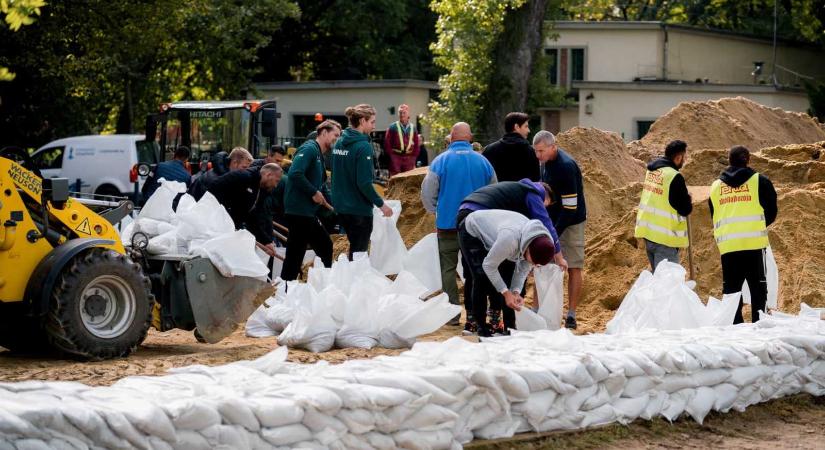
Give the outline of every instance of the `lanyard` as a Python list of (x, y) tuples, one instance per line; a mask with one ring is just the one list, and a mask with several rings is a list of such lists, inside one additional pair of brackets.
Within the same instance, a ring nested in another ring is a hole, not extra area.
[(412, 148), (413, 144), (413, 132), (411, 128), (411, 124), (407, 124), (408, 134), (408, 142), (406, 146), (404, 144), (404, 139), (402, 130), (402, 126), (400, 121), (396, 121), (397, 132), (399, 139), (401, 154), (406, 153)]

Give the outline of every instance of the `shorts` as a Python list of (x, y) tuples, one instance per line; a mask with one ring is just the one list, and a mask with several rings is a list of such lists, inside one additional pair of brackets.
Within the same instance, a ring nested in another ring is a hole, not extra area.
[(584, 265), (584, 254), (585, 242), (584, 231), (586, 222), (582, 222), (565, 228), (559, 239), (563, 255), (568, 264), (568, 268), (575, 268), (582, 269)]

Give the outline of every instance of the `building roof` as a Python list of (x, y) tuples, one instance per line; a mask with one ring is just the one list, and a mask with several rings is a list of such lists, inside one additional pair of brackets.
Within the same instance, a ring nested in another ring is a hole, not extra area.
[[(680, 24), (676, 24), (659, 21), (553, 21), (554, 29), (561, 30), (588, 29), (627, 30), (642, 30), (673, 29), (692, 33), (716, 35), (724, 36), (732, 38), (772, 43), (772, 36), (760, 35), (713, 28), (706, 28)], [(777, 40), (779, 43), (797, 46), (804, 46), (814, 48), (818, 50), (821, 49), (818, 45), (808, 42), (791, 39), (778, 36)]]
[(440, 89), (438, 83), (432, 81), (408, 79), (387, 79), (383, 80), (332, 80), (300, 82), (279, 81), (275, 82), (266, 82), (256, 83), (255, 87), (260, 90), (274, 91), (293, 90), (317, 90), (343, 88), (357, 89), (406, 88), (436, 90)]
[(771, 93), (780, 92), (793, 94), (806, 95), (804, 90), (800, 89), (778, 86), (755, 84), (728, 84), (683, 82), (677, 81), (670, 82), (666, 81), (643, 81), (627, 82), (605, 81), (573, 81), (573, 87), (578, 89), (603, 90), (626, 90), (649, 91), (698, 92), (748, 93)]

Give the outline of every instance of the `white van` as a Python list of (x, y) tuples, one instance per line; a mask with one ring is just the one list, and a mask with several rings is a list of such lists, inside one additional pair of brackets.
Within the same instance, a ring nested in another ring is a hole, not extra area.
[(32, 156), (35, 166), (39, 168), (44, 178), (62, 177), (69, 180), (71, 192), (77, 191), (77, 180), (80, 180), (80, 192), (114, 196), (131, 196), (135, 191), (134, 183), (138, 182), (138, 193), (146, 177), (138, 176), (136, 168), (137, 163), (155, 164), (159, 162), (159, 148), (157, 142), (147, 142), (144, 135), (91, 135), (65, 138), (54, 141), (38, 149)]

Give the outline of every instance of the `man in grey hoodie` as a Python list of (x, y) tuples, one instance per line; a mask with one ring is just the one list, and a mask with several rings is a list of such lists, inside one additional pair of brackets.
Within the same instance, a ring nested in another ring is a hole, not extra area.
[[(531, 267), (545, 265), (552, 261), (555, 253), (555, 247), (549, 232), (539, 220), (530, 220), (518, 213), (504, 210), (482, 210), (472, 212), (459, 225), (459, 242), (462, 253), (467, 260), (473, 277), (472, 298), (473, 313), (478, 323), (478, 335), (484, 337), (492, 336), (490, 326), (485, 322), (487, 307), (487, 296), (502, 295), (507, 308), (504, 308), (505, 323), (512, 323), (507, 316), (514, 316), (514, 310), (520, 310), (524, 301), (520, 293)], [(500, 265), (507, 260), (514, 262), (515, 266), (510, 286), (505, 283), (499, 271)]]

